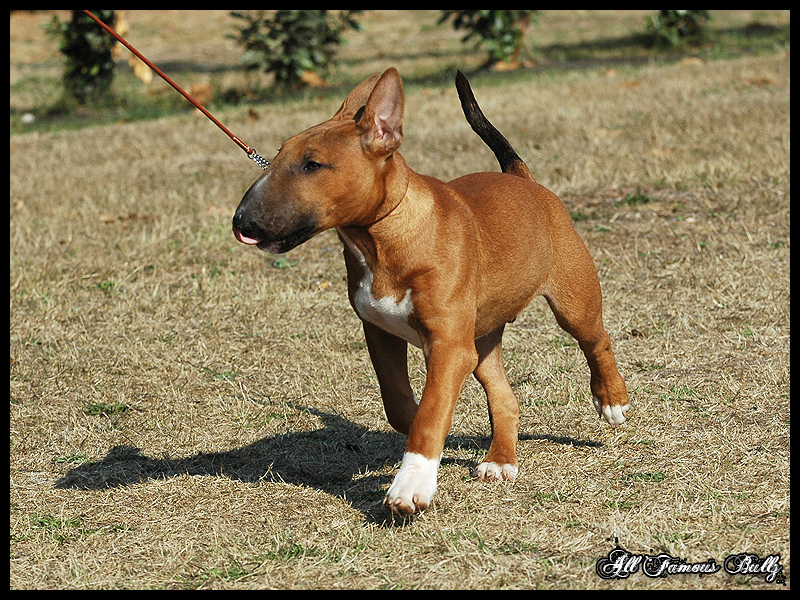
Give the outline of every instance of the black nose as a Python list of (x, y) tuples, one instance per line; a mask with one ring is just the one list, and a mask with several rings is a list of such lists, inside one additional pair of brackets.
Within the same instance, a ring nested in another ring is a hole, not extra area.
[(238, 230), (244, 237), (255, 239), (262, 239), (266, 236), (263, 228), (259, 225), (258, 216), (261, 211), (262, 203), (261, 183), (263, 178), (261, 177), (255, 181), (245, 193), (238, 206), (233, 218), (232, 224), (235, 232)]
[(238, 241), (249, 245), (253, 245), (257, 244), (265, 238), (267, 234), (257, 224), (253, 219), (249, 217), (247, 212), (240, 207), (236, 212), (233, 218), (232, 226), (234, 235)]

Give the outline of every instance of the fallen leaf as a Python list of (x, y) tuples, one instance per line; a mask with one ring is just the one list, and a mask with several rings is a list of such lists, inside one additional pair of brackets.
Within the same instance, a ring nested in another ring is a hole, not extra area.
[(680, 60), (680, 64), (685, 65), (703, 65), (704, 61), (698, 57), (690, 56), (684, 58)]
[(212, 100), (213, 94), (213, 87), (208, 83), (196, 83), (190, 85), (189, 91), (189, 95), (193, 98), (200, 104), (204, 106)]
[(134, 72), (135, 76), (141, 80), (146, 84), (151, 84), (153, 77), (153, 72), (143, 61), (134, 55), (131, 56), (128, 61)]
[(325, 81), (318, 75), (312, 71), (304, 71), (301, 75), (301, 80), (308, 85), (312, 87), (325, 87)]
[(773, 84), (774, 80), (768, 77), (762, 76), (758, 76), (760, 77), (748, 78), (744, 79), (744, 84), (752, 86), (763, 86)]

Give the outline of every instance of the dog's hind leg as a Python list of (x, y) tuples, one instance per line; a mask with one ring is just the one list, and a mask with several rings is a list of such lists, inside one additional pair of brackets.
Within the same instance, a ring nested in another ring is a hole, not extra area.
[(595, 408), (603, 419), (614, 427), (626, 421), (625, 413), (629, 410), (629, 401), (625, 383), (617, 368), (609, 336), (604, 327), (602, 317), (602, 297), (599, 279), (587, 247), (573, 231), (574, 239), (561, 241), (570, 245), (559, 256), (558, 262), (551, 271), (549, 281), (542, 292), (549, 304), (560, 326), (577, 340), (587, 360), (591, 374), (591, 389)]
[(518, 439), (519, 413), (518, 401), (510, 386), (502, 359), (502, 339), (504, 326), (475, 341), (479, 356), (479, 362), (473, 373), (486, 392), (492, 433), (492, 439), (489, 451), (484, 459), (475, 469), (472, 476), (482, 480), (514, 480), (517, 474), (516, 448)]

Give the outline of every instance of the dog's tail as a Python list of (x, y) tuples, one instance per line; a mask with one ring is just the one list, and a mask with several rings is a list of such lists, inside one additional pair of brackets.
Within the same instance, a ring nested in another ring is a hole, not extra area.
[(466, 77), (458, 70), (456, 77), (456, 86), (460, 101), (467, 121), (475, 132), (489, 147), (495, 155), (503, 172), (529, 179), (533, 181), (534, 179), (528, 167), (515, 151), (506, 138), (490, 123), (481, 110), (476, 100)]

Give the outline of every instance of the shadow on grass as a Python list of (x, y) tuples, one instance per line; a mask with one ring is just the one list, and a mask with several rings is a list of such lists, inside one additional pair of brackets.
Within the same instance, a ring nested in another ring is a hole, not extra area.
[[(312, 487), (331, 495), (346, 499), (356, 509), (362, 512), (368, 522), (391, 524), (393, 519), (381, 504), (393, 475), (369, 473), (399, 464), (403, 455), (404, 436), (393, 432), (368, 430), (336, 414), (302, 406), (293, 407), (322, 418), (324, 426), (318, 430), (272, 435), (244, 447), (221, 452), (201, 453), (183, 458), (154, 458), (146, 456), (136, 447), (125, 445), (114, 446), (102, 460), (83, 464), (70, 470), (55, 483), (55, 488), (89, 490), (128, 486), (151, 480), (185, 475), (220, 476), (251, 483), (278, 482)], [(475, 436), (447, 436), (446, 448), (488, 450), (490, 437)], [(601, 443), (549, 435), (521, 435), (520, 440), (545, 440), (560, 444), (596, 447)], [(444, 458), (442, 464), (456, 464), (471, 470), (476, 462), (460, 458)]]

